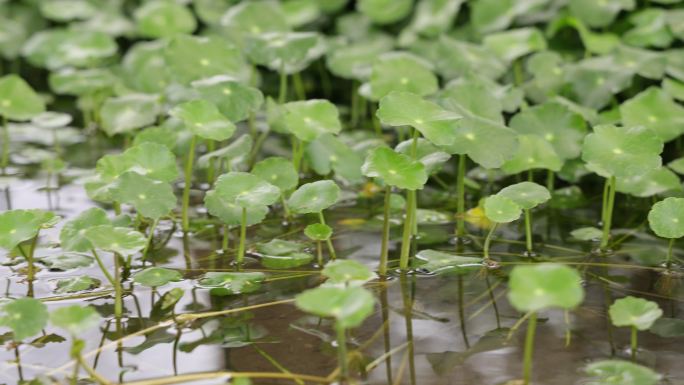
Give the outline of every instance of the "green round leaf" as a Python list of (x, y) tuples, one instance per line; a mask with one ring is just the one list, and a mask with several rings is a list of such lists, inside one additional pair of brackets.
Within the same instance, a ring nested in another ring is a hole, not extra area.
[(307, 265), (313, 260), (313, 256), (311, 254), (303, 252), (292, 252), (292, 253), (281, 255), (272, 255), (262, 254), (260, 260), (262, 265), (269, 269), (289, 269)]
[(623, 124), (627, 126), (643, 126), (653, 130), (664, 142), (668, 142), (678, 137), (684, 133), (684, 107), (674, 101), (666, 92), (659, 88), (655, 87), (651, 87), (621, 104), (620, 109)]
[(333, 170), (336, 177), (352, 184), (361, 182), (363, 178), (361, 171), (363, 160), (359, 154), (342, 141), (332, 134), (323, 134), (318, 137), (307, 145), (305, 153), (313, 170), (318, 174), (322, 176), (327, 176)]
[(45, 104), (42, 98), (36, 94), (34, 90), (20, 77), (13, 74), (0, 77), (0, 115), (9, 120), (25, 121), (33, 118), (45, 111)]
[(315, 60), (323, 54), (325, 47), (321, 35), (316, 32), (269, 32), (261, 34), (249, 36), (246, 40), (246, 52), (250, 59), (257, 64), (263, 65), (275, 71), (291, 74), (301, 71), (307, 67), (311, 61)]
[(634, 327), (640, 330), (646, 330), (650, 328), (658, 318), (662, 316), (663, 312), (655, 302), (631, 296), (628, 296), (617, 300), (610, 306), (609, 311), (610, 318), (613, 325), (620, 327)]
[(82, 212), (71, 220), (65, 223), (60, 233), (60, 239), (62, 250), (69, 251), (84, 252), (89, 251), (93, 247), (91, 243), (85, 236), (85, 232), (88, 228), (100, 225), (108, 225), (112, 222), (107, 218), (107, 213), (99, 208), (95, 207)]
[(354, 260), (336, 260), (327, 263), (321, 272), (322, 275), (328, 278), (327, 283), (338, 284), (347, 284), (349, 283), (362, 284), (376, 278), (376, 275), (366, 266)]
[(229, 295), (246, 294), (254, 292), (260, 289), (262, 281), (266, 278), (262, 272), (207, 272), (198, 282), (200, 287), (211, 289), (210, 294), (215, 295), (224, 296)]
[(269, 157), (255, 164), (252, 170), (252, 173), (263, 180), (268, 182), (277, 187), (283, 192), (296, 188), (299, 180), (299, 176), (292, 163), (290, 160), (280, 157)]
[(531, 209), (551, 199), (551, 196), (547, 188), (536, 183), (532, 182), (522, 182), (507, 187), (498, 192), (497, 195), (508, 198), (524, 209)]
[(60, 218), (50, 212), (37, 209), (32, 209), (28, 210), (11, 210), (0, 213), (0, 247), (10, 251), (21, 243), (35, 237), (42, 228), (52, 227)]
[(518, 219), (522, 213), (521, 207), (513, 200), (504, 196), (498, 195), (494, 195), (486, 198), (484, 204), (484, 209), (486, 217), (493, 222), (502, 223), (506, 223), (514, 221)]
[[(88, 267), (93, 264), (94, 260), (91, 256), (83, 254), (73, 253), (62, 253), (43, 257), (38, 259), (38, 261), (46, 266), (51, 270), (60, 271), (65, 271), (84, 267)], [(92, 249), (91, 245), (88, 249)], [(89, 240), (88, 243), (90, 245)]]
[(380, 178), (388, 185), (395, 186), (403, 189), (414, 190), (422, 189), (427, 180), (427, 176), (424, 165), (419, 161), (411, 159), (409, 156), (399, 153), (387, 147), (382, 146), (374, 149), (369, 153), (362, 167), (362, 172), (366, 177)]
[(0, 326), (10, 328), (13, 333), (13, 339), (18, 342), (38, 334), (47, 325), (48, 315), (47, 307), (40, 301), (29, 297), (11, 300), (0, 306)]
[(217, 179), (214, 190), (217, 194), (221, 195), (223, 200), (234, 202), (235, 205), (246, 208), (267, 206), (274, 203), (280, 196), (280, 190), (275, 186), (250, 173), (240, 172), (232, 172), (222, 175)]
[(457, 127), (456, 134), (453, 139), (453, 144), (444, 146), (445, 151), (452, 154), (467, 154), (473, 161), (486, 168), (497, 168), (502, 166), (505, 162), (513, 157), (516, 153), (519, 145), (518, 140), (518, 135), (511, 129), (501, 124), (479, 118), (469, 118), (467, 117), (457, 122)]
[(630, 194), (639, 197), (647, 197), (652, 196), (670, 191), (681, 191), (682, 187), (680, 179), (676, 174), (665, 167), (661, 167), (648, 172), (643, 175), (635, 176), (624, 178), (617, 178), (616, 191), (623, 193)]
[(586, 167), (604, 177), (614, 176), (619, 177), (626, 177), (642, 175), (661, 166), (660, 154), (663, 148), (663, 142), (653, 131), (644, 127), (622, 127), (611, 125), (600, 125), (594, 127), (594, 132), (586, 136), (583, 144), (582, 159), (587, 163)]
[(588, 375), (595, 377), (586, 385), (656, 385), (662, 377), (649, 368), (631, 362), (619, 360), (605, 360), (594, 362), (586, 366), (585, 370)]
[(436, 250), (426, 249), (417, 253), (414, 262), (414, 266), (434, 274), (465, 274), (471, 272), (480, 270), (483, 266), (481, 258), (473, 257), (466, 257)]
[(133, 277), (134, 282), (149, 287), (159, 287), (171, 282), (181, 281), (182, 275), (179, 271), (160, 267), (149, 267), (134, 274)]
[(411, 12), (413, 5), (413, 0), (359, 0), (357, 3), (357, 10), (368, 17), (376, 24), (389, 24), (397, 22), (407, 17)]
[(268, 255), (277, 256), (285, 255), (290, 254), (301, 251), (305, 248), (304, 244), (297, 242), (278, 239), (273, 239), (268, 242), (264, 243), (259, 243), (256, 245), (256, 249), (259, 253)]
[(510, 274), (508, 299), (517, 311), (532, 312), (552, 308), (573, 309), (581, 303), (584, 297), (584, 290), (581, 283), (581, 278), (577, 271), (564, 265), (548, 263), (514, 267)]
[[(224, 224), (231, 226), (241, 225), (242, 217), (242, 208), (235, 203), (235, 196), (227, 193), (223, 193), (219, 190), (209, 190), (205, 196), (204, 203), (209, 213), (219, 218)], [(268, 207), (264, 206), (257, 206), (253, 207), (247, 207), (247, 218), (246, 225), (249, 226), (259, 223), (264, 219), (268, 212)]]
[(521, 57), (537, 51), (542, 51), (547, 48), (547, 44), (543, 34), (537, 28), (520, 28), (503, 32), (493, 33), (486, 36), (483, 40), (483, 45), (488, 48), (504, 61), (509, 63)]
[(114, 184), (112, 191), (112, 198), (118, 202), (132, 205), (140, 215), (147, 218), (158, 219), (166, 215), (176, 207), (177, 199), (170, 184), (155, 180), (139, 174), (135, 172), (129, 171), (120, 176)]
[(145, 236), (139, 232), (123, 227), (115, 227), (111, 225), (99, 225), (87, 229), (85, 233), (86, 238), (90, 241), (95, 248), (120, 254), (126, 256), (133, 254), (143, 249), (147, 243)]
[(203, 79), (193, 82), (192, 86), (199, 92), (200, 96), (216, 105), (221, 113), (234, 123), (244, 120), (257, 111), (263, 103), (263, 95), (259, 89), (242, 84), (236, 81), (232, 77), (218, 75), (207, 79)]
[(649, 226), (658, 236), (666, 238), (680, 238), (684, 236), (684, 198), (669, 197), (653, 205), (648, 215)]
[(359, 326), (373, 311), (375, 303), (373, 296), (369, 291), (361, 287), (356, 286), (347, 288), (333, 287), (320, 287), (303, 292), (296, 297), (295, 302), (297, 307), (306, 312), (323, 317), (334, 317), (338, 327), (345, 329)]
[(517, 151), (513, 157), (505, 162), (501, 167), (507, 174), (514, 174), (533, 169), (546, 169), (554, 171), (558, 171), (561, 169), (563, 162), (554, 149), (544, 138), (536, 135), (519, 135)]
[(401, 91), (413, 93), (421, 96), (425, 96), (433, 93), (438, 90), (438, 78), (432, 73), (430, 65), (421, 59), (413, 55), (404, 53), (390, 52), (380, 57), (375, 63), (372, 68), (369, 85), (370, 85), (370, 95), (373, 100), (379, 100), (386, 95), (393, 91)]
[(307, 225), (304, 231), (305, 235), (309, 238), (313, 240), (319, 241), (323, 241), (328, 240), (331, 236), (334, 230), (330, 226), (320, 223), (313, 224)]
[(129, 94), (123, 96), (110, 98), (105, 101), (100, 110), (102, 122), (102, 129), (110, 136), (117, 134), (126, 133), (155, 123), (159, 108), (156, 96), (141, 94)]
[(177, 106), (169, 112), (171, 115), (182, 120), (187, 128), (195, 135), (205, 139), (209, 139), (217, 141), (222, 141), (231, 137), (236, 129), (235, 125), (220, 113), (218, 107), (207, 100), (199, 99), (186, 102)]
[(303, 141), (308, 142), (312, 141), (321, 135), (327, 133), (336, 134), (340, 132), (342, 127), (339, 118), (339, 114), (336, 106), (327, 100), (319, 99), (314, 99), (310, 100), (286, 103), (283, 107), (284, 111), (283, 122), (287, 130)]
[(135, 10), (134, 15), (138, 31), (143, 37), (157, 38), (168, 37), (178, 34), (191, 33), (196, 29), (197, 25), (196, 21), (191, 11), (185, 6), (169, 0), (156, 0), (146, 2), (141, 6)]
[(90, 306), (71, 305), (56, 309), (50, 313), (50, 322), (54, 325), (67, 331), (73, 336), (78, 336), (85, 332), (86, 330), (98, 325), (101, 321), (101, 317), (97, 312), (94, 307)]
[(288, 206), (292, 212), (300, 214), (313, 213), (317, 213), (333, 205), (338, 201), (340, 194), (340, 188), (336, 183), (330, 180), (323, 180), (302, 185), (291, 195), (288, 201)]
[(53, 291), (58, 294), (73, 293), (77, 292), (90, 290), (96, 288), (100, 285), (100, 281), (91, 277), (87, 276), (78, 276), (69, 278), (61, 279), (56, 282), (56, 289)]

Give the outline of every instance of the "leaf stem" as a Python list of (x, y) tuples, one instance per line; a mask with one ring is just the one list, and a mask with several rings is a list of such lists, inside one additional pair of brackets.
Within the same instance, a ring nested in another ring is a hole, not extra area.
[(524, 209), (525, 234), (526, 236), (526, 248), (528, 253), (532, 252), (533, 243), (532, 245), (532, 235), (531, 220), (530, 209)]
[[(336, 260), (337, 258), (335, 250), (330, 237), (326, 240), (326, 242), (331, 260)], [(325, 217), (324, 216), (323, 211), (319, 211), (319, 220), (321, 224), (326, 225)]]
[(149, 232), (145, 247), (142, 253), (142, 257), (143, 261), (147, 259), (147, 255), (150, 248), (152, 244), (154, 233), (159, 221), (158, 217), (156, 220), (155, 218), (152, 224), (148, 230)]
[(461, 153), (458, 157), (457, 184), (456, 183), (457, 195), (457, 218), (456, 236), (460, 238), (465, 235), (465, 185), (464, 181), (466, 168), (466, 155)]
[(391, 188), (388, 184), (385, 188), (384, 204), (383, 219), (382, 236), (381, 245), (381, 251), (379, 269), (379, 275), (384, 277), (387, 273), (388, 253), (390, 229), (389, 222), (390, 208)]
[(240, 237), (237, 257), (236, 261), (238, 268), (243, 264), (245, 252), (246, 233), (247, 215), (247, 207), (242, 207), (241, 221), (240, 230)]
[(527, 331), (525, 339), (524, 350), (523, 373), (523, 385), (528, 385), (530, 382), (532, 370), (532, 362), (534, 345), (534, 341), (536, 329), (537, 319), (537, 312), (532, 312), (529, 318), (527, 327)]
[(344, 328), (340, 326), (336, 325), (337, 339), (337, 344), (338, 358), (340, 369), (340, 380), (344, 383), (348, 377), (347, 347), (346, 346), (346, 332)]
[(498, 225), (497, 223), (493, 223), (493, 224), (488, 233), (485, 239), (483, 249), (484, 254), (484, 258), (485, 262), (490, 260), (489, 250), (490, 248), (491, 238), (496, 229)]
[(2, 174), (6, 176), (6, 169), (9, 164), (10, 146), (10, 137), (7, 122), (7, 117), (2, 116), (1, 132), (2, 138), (2, 155), (0, 159), (0, 167), (2, 170)]
[(115, 289), (115, 315), (118, 319), (123, 314), (122, 307), (121, 298), (122, 292), (120, 282), (117, 282), (116, 278), (109, 272), (103, 262), (94, 248), (91, 251), (96, 261), (102, 272), (110, 283)]
[(415, 190), (408, 190), (406, 193), (406, 211), (404, 221), (400, 259), (400, 267), (401, 271), (408, 271), (411, 243), (411, 237), (413, 230), (414, 210)]
[(284, 65), (284, 63), (281, 64), (280, 73), (280, 79), (279, 90), (278, 103), (282, 105), (286, 102), (286, 100), (288, 89), (288, 76), (285, 72)]
[(195, 148), (197, 140), (197, 136), (193, 134), (190, 144), (188, 155), (186, 161), (184, 172), (184, 186), (182, 198), (182, 230), (186, 233), (189, 229), (189, 219), (188, 214), (190, 195), (190, 191), (192, 179), (193, 164), (194, 160), (195, 152)]
[(668, 250), (666, 260), (666, 267), (669, 271), (671, 269), (673, 256), (673, 249), (674, 243), (676, 239), (672, 237), (669, 241), (668, 246)]
[(611, 224), (615, 198), (616, 183), (616, 179), (613, 175), (607, 180), (607, 185), (604, 189), (604, 196), (603, 227), (603, 234), (602, 239), (600, 245), (601, 250), (605, 251), (607, 249), (610, 236)]

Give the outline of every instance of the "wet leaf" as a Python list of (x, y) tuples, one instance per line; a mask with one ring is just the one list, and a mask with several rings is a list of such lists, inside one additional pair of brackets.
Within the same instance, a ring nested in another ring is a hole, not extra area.
[[(38, 261), (46, 266), (51, 270), (66, 271), (83, 267), (87, 267), (93, 264), (94, 260), (91, 256), (77, 253), (62, 253), (43, 257), (38, 259)], [(93, 247), (88, 240), (89, 250)], [(83, 234), (84, 238), (85, 234)]]
[(313, 256), (311, 254), (303, 252), (293, 252), (283, 255), (274, 255), (262, 254), (260, 261), (263, 266), (269, 269), (289, 269), (307, 265), (313, 260)]
[(588, 375), (595, 377), (591, 382), (587, 382), (587, 385), (655, 385), (662, 377), (649, 368), (631, 362), (619, 360), (605, 360), (592, 363), (586, 366), (585, 370)]
[(70, 305), (53, 310), (50, 314), (50, 322), (54, 325), (67, 331), (73, 336), (79, 336), (87, 330), (100, 324), (101, 318), (93, 306)]
[(221, 114), (217, 106), (209, 101), (202, 99), (197, 99), (180, 104), (171, 110), (170, 114), (182, 120), (187, 128), (195, 135), (205, 139), (220, 141), (228, 139), (232, 136), (236, 128), (234, 124)]
[(648, 220), (650, 228), (660, 237), (669, 238), (680, 238), (684, 236), (684, 198), (670, 197), (654, 204), (648, 214)]
[(545, 263), (527, 266), (515, 266), (510, 275), (508, 299), (516, 310), (530, 312), (553, 308), (572, 309), (580, 305), (584, 297), (584, 290), (581, 283), (581, 278), (577, 271), (567, 266), (551, 263)]
[(366, 266), (354, 260), (335, 260), (327, 263), (320, 273), (328, 279), (325, 284), (349, 284), (360, 285), (376, 278), (376, 275)]
[(0, 214), (0, 247), (10, 251), (21, 243), (35, 237), (42, 228), (52, 227), (60, 218), (51, 212), (37, 209), (23, 210), (9, 210)]
[(611, 125), (600, 125), (594, 127), (594, 132), (586, 136), (583, 145), (582, 158), (587, 164), (587, 168), (606, 178), (611, 176), (622, 177), (628, 177), (642, 175), (661, 166), (660, 154), (663, 148), (663, 143), (656, 133), (646, 127), (623, 127)]
[(173, 192), (172, 187), (167, 183), (154, 180), (134, 172), (129, 171), (120, 176), (115, 183), (112, 192), (113, 199), (118, 202), (132, 205), (140, 215), (147, 218), (158, 219), (166, 215), (176, 207), (177, 199)]
[(482, 268), (482, 259), (475, 257), (466, 257), (436, 250), (426, 249), (428, 250), (422, 250), (416, 254), (416, 258), (414, 261), (414, 266), (434, 274), (466, 274), (470, 272), (477, 271)]
[(498, 192), (497, 195), (508, 198), (524, 209), (531, 209), (551, 199), (551, 196), (547, 188), (536, 183), (532, 182), (521, 182), (506, 187)]
[(45, 104), (42, 98), (36, 94), (29, 84), (20, 77), (13, 74), (0, 77), (0, 115), (9, 120), (25, 121), (33, 118), (45, 111)]
[(277, 256), (285, 255), (301, 251), (305, 248), (304, 244), (297, 242), (284, 240), (275, 238), (265, 243), (257, 243), (256, 248), (257, 251), (262, 254)]
[(137, 25), (137, 29), (141, 36), (155, 38), (169, 37), (178, 34), (186, 34), (191, 33), (196, 29), (197, 25), (196, 21), (191, 11), (185, 6), (172, 1), (162, 0), (147, 1), (134, 11), (133, 15)]
[(127, 133), (137, 129), (152, 125), (156, 120), (159, 107), (156, 96), (141, 94), (129, 94), (118, 97), (114, 97), (107, 99), (100, 110), (102, 122), (102, 129), (110, 136), (117, 134)]
[(646, 330), (650, 328), (657, 319), (661, 317), (663, 313), (657, 303), (640, 298), (629, 296), (617, 300), (610, 306), (609, 311), (610, 318), (613, 325), (620, 327), (625, 326), (634, 327), (640, 330)]
[(78, 276), (69, 278), (61, 279), (56, 282), (56, 289), (53, 291), (58, 294), (73, 293), (83, 291), (91, 290), (100, 286), (100, 281), (91, 277), (87, 276)]
[(165, 285), (171, 282), (174, 282), (182, 280), (182, 275), (179, 271), (161, 267), (150, 267), (133, 274), (133, 281), (141, 285), (149, 287), (157, 287)]
[(323, 180), (302, 185), (291, 195), (288, 201), (288, 206), (293, 213), (303, 214), (310, 213), (317, 213), (333, 205), (339, 200), (340, 194), (340, 188), (336, 183), (330, 180)]
[(207, 272), (198, 282), (199, 286), (203, 288), (209, 288), (211, 295), (216, 295), (221, 296), (252, 293), (260, 289), (262, 281), (266, 278), (262, 272)]
[(0, 326), (11, 329), (13, 333), (13, 339), (18, 342), (38, 334), (47, 325), (48, 317), (48, 311), (46, 306), (40, 301), (33, 298), (27, 297), (25, 298), (15, 299), (0, 305)]
[(286, 103), (283, 107), (284, 111), (283, 120), (286, 129), (302, 141), (309, 142), (314, 140), (320, 136), (327, 133), (338, 134), (342, 128), (339, 118), (339, 114), (336, 106), (327, 100), (321, 99), (312, 99), (310, 100)]
[(341, 328), (345, 329), (359, 326), (374, 310), (375, 300), (371, 293), (362, 287), (350, 287), (346, 288), (334, 287), (319, 287), (314, 289), (308, 290), (300, 294), (296, 298), (296, 306), (302, 310), (323, 317), (332, 317), (336, 319), (336, 324)]
[(521, 207), (511, 199), (500, 195), (493, 195), (486, 198), (484, 202), (484, 211), (487, 218), (492, 221), (498, 223), (506, 223), (514, 221), (518, 219), (522, 213)]
[(379, 100), (393, 91), (399, 91), (412, 93), (421, 96), (425, 96), (433, 93), (438, 90), (438, 81), (436, 76), (432, 72), (429, 64), (416, 56), (404, 53), (389, 52), (383, 55), (373, 64), (369, 83), (371, 100)]
[(362, 167), (362, 172), (366, 177), (380, 178), (388, 185), (404, 189), (413, 190), (422, 189), (427, 180), (427, 176), (424, 165), (420, 161), (412, 159), (408, 156), (397, 152), (387, 147), (381, 146), (372, 150), (368, 155), (365, 162)]
[(323, 241), (328, 240), (331, 236), (333, 232), (332, 228), (330, 226), (320, 223), (311, 224), (306, 226), (304, 230), (305, 235), (309, 238), (313, 240), (319, 241)]
[(126, 256), (133, 254), (143, 249), (147, 242), (145, 236), (139, 232), (123, 227), (115, 227), (111, 225), (100, 225), (86, 229), (85, 236), (92, 244), (94, 248), (120, 254)]
[(580, 240), (587, 241), (599, 240), (602, 236), (602, 230), (594, 227), (584, 227), (571, 231), (570, 235), (575, 238)]
[(655, 87), (651, 87), (622, 103), (620, 107), (620, 113), (622, 117), (623, 124), (627, 126), (643, 126), (651, 129), (665, 142), (669, 142), (684, 133), (684, 108), (673, 100), (666, 92), (659, 88)]

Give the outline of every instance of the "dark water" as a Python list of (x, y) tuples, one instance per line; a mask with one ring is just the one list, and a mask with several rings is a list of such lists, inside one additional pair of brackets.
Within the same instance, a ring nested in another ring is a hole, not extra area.
[[(186, 291), (176, 308), (177, 314), (237, 309), (235, 313), (203, 318), (176, 327), (171, 321), (149, 318), (154, 303), (160, 294), (137, 285), (125, 298), (126, 316), (119, 325), (112, 318), (113, 302), (106, 287), (75, 295), (57, 295), (52, 292), (56, 279), (77, 275), (88, 275), (106, 281), (95, 265), (66, 272), (42, 270), (34, 283), (34, 296), (44, 298), (50, 309), (67, 304), (93, 304), (105, 318), (99, 329), (84, 331), (86, 360), (102, 375), (114, 382), (218, 371), (293, 373), (326, 377), (337, 368), (332, 323), (300, 313), (291, 303), (268, 304), (275, 301), (285, 301), (319, 282), (314, 267), (279, 272), (269, 271), (267, 282), (257, 294), (213, 298), (206, 289), (195, 288), (196, 278), (207, 270), (232, 270), (227, 257), (214, 253), (221, 243), (211, 230), (184, 240), (177, 234), (172, 234), (166, 249), (155, 256), (159, 265), (183, 270), (186, 280), (159, 288), (160, 293), (178, 286)], [(438, 385), (503, 384), (521, 377), (524, 324), (513, 334), (510, 330), (522, 316), (507, 303), (505, 282), (496, 273), (459, 276), (412, 275), (371, 282), (368, 287), (378, 296), (376, 311), (361, 327), (350, 332), (349, 347), (353, 354), (352, 368), (369, 367), (361, 383)], [(581, 370), (588, 362), (614, 357), (628, 358), (629, 330), (608, 327), (606, 308), (616, 298), (631, 294), (657, 301), (668, 317), (682, 317), (682, 289), (673, 282), (666, 286), (659, 268), (646, 266), (664, 255), (665, 243), (638, 232), (642, 228), (632, 218), (645, 218), (643, 208), (627, 200), (619, 202), (616, 237), (625, 239), (611, 257), (592, 256), (590, 244), (571, 239), (567, 234), (573, 229), (594, 224), (596, 210), (582, 209), (567, 210), (546, 208), (533, 212), (538, 256), (568, 263), (582, 270), (586, 278), (586, 299), (581, 307), (567, 315), (562, 311), (541, 312), (534, 355), (534, 384), (586, 384), (589, 380)], [(343, 207), (328, 215), (336, 230), (335, 247), (341, 257), (358, 260), (375, 269), (379, 253), (379, 223), (373, 218), (378, 202), (362, 202), (353, 207)], [(24, 345), (19, 348), (21, 363), (19, 371), (12, 348), (0, 352), (0, 383), (17, 384), (20, 372), (24, 379), (50, 375), (62, 382), (71, 372), (68, 340), (37, 346)], [(64, 185), (49, 205), (40, 180), (18, 180), (11, 184), (12, 208), (51, 208), (67, 218), (92, 205), (79, 185)], [(639, 361), (665, 376), (661, 384), (684, 384), (684, 338), (661, 338), (647, 331), (639, 334)], [(512, 224), (499, 229), (491, 254), (503, 263), (503, 272), (516, 263), (524, 263), (522, 225)], [(280, 236), (286, 239), (301, 239), (302, 222), (284, 228), (276, 217), (263, 225), (250, 229), (249, 242)], [(457, 250), (449, 241), (452, 224), (421, 226), (422, 237), (418, 249)], [(5, 297), (24, 297), (29, 287), (12, 265), (0, 267)], [(39, 255), (57, 253), (58, 228), (43, 233)], [(471, 225), (472, 242), (460, 251), (464, 255), (481, 255), (481, 231)], [(293, 384), (293, 379), (253, 379), (254, 384)], [(172, 230), (168, 223), (160, 224), (160, 239)], [(226, 376), (194, 383), (225, 383)], [(266, 303), (264, 307), (242, 311), (238, 309)], [(246, 270), (262, 270), (257, 263), (251, 263)], [(151, 326), (147, 335), (130, 335)], [(45, 335), (62, 333), (49, 327)], [(621, 231), (619, 226), (638, 229)]]

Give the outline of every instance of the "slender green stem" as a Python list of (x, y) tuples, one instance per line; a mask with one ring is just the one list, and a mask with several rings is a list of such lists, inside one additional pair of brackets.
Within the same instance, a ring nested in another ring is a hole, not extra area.
[(2, 174), (6, 174), (6, 169), (9, 165), (10, 145), (10, 137), (8, 128), (7, 124), (7, 120), (3, 115), (1, 124), (2, 146), (2, 155), (0, 159), (0, 167), (2, 170)]
[(668, 270), (671, 269), (673, 256), (673, 245), (674, 247), (675, 238), (671, 238), (669, 241), (668, 245), (668, 249), (666, 261), (666, 267)]
[(347, 355), (346, 338), (346, 332), (344, 328), (336, 325), (337, 339), (337, 344), (338, 358), (340, 370), (340, 379), (343, 384), (348, 377), (349, 372), (348, 369)]
[(638, 347), (638, 331), (636, 327), (632, 325), (631, 330), (630, 347), (631, 359), (631, 360), (635, 362), (637, 357)]
[[(607, 186), (608, 195), (605, 201), (606, 205), (605, 210), (605, 215), (603, 219), (603, 234), (600, 246), (602, 250), (606, 250), (609, 242), (613, 211), (615, 198), (616, 186), (616, 178), (612, 175), (608, 180), (608, 188)], [(606, 190), (604, 190), (605, 195)]]
[[(336, 260), (337, 259), (336, 254), (331, 238), (326, 239), (327, 248), (328, 246), (328, 251), (332, 260)], [(319, 219), (320, 223), (325, 225), (326, 223), (324, 215), (322, 211), (320, 211), (319, 214)]]
[(301, 168), (301, 162), (303, 157), (304, 149), (304, 145), (301, 140), (293, 136), (292, 139), (292, 161), (295, 169), (298, 173)]
[(237, 257), (236, 262), (239, 268), (242, 264), (244, 259), (245, 249), (246, 236), (247, 214), (247, 208), (243, 207), (242, 209), (241, 222), (240, 233), (240, 237)]
[(524, 209), (525, 234), (526, 236), (526, 248), (528, 253), (532, 252), (533, 243), (532, 245), (532, 237), (531, 220), (530, 209)]
[(532, 362), (534, 346), (534, 341), (536, 328), (537, 318), (537, 312), (532, 312), (529, 318), (528, 322), (524, 348), (523, 375), (523, 385), (528, 385), (530, 382), (532, 370)]
[(318, 265), (321, 269), (324, 265), (322, 249), (322, 243), (321, 241), (317, 241), (316, 243), (317, 247), (317, 259)]
[(465, 236), (465, 186), (464, 182), (466, 169), (466, 155), (461, 153), (458, 157), (457, 184), (456, 186), (457, 192), (457, 221), (456, 236), (461, 237)]
[(147, 255), (152, 244), (154, 233), (159, 221), (158, 217), (157, 219), (154, 220), (152, 224), (148, 230), (149, 232), (145, 247), (142, 253), (142, 259), (145, 260), (147, 259)]
[(293, 83), (296, 95), (299, 100), (306, 100), (306, 94), (304, 84), (302, 80), (301, 75), (298, 71), (297, 73), (293, 74)]
[[(209, 185), (213, 185), (215, 179), (216, 171), (216, 160), (214, 157), (210, 157), (207, 172), (207, 182)], [(216, 141), (209, 139), (211, 140), (207, 140), (207, 151), (212, 152), (216, 149)]]
[(414, 206), (413, 201), (415, 198), (415, 191), (409, 190), (406, 194), (406, 212), (404, 221), (400, 259), (400, 267), (401, 271), (407, 271), (409, 266), (410, 251), (411, 245), (411, 237), (413, 230), (414, 211), (413, 213)]
[(285, 72), (284, 69), (284, 65), (281, 65), (280, 76), (279, 94), (278, 101), (279, 104), (284, 104), (286, 101), (287, 95), (288, 89), (287, 91), (288, 85), (288, 76)]
[(555, 174), (552, 170), (548, 170), (547, 175), (546, 186), (549, 191), (549, 192), (553, 193), (555, 186)]
[(389, 242), (390, 228), (389, 224), (390, 206), (391, 188), (388, 184), (385, 189), (383, 220), (382, 234), (381, 249), (379, 272), (380, 276), (386, 276), (387, 272), (388, 252)]
[(359, 96), (357, 90), (358, 84), (356, 80), (352, 80), (351, 87), (350, 118), (350, 125), (353, 129), (358, 124), (359, 116)]
[(188, 231), (190, 226), (188, 213), (190, 197), (190, 192), (192, 181), (192, 177), (193, 167), (197, 137), (193, 134), (190, 144), (190, 146), (186, 161), (184, 172), (184, 186), (182, 198), (182, 229), (185, 233)]
[(284, 218), (285, 220), (289, 220), (291, 216), (291, 214), (289, 208), (287, 204), (287, 200), (285, 199), (285, 195), (281, 193), (280, 197), (283, 208), (283, 212)]
[[(115, 317), (120, 318), (123, 312), (122, 309), (123, 309), (121, 295), (122, 297), (122, 290), (120, 282), (117, 278), (118, 278), (118, 273), (114, 276), (109, 272), (101, 259), (95, 249), (91, 249), (92, 254), (105, 277), (114, 288), (115, 290)], [(115, 267), (118, 271), (118, 262)], [(117, 259), (115, 255), (115, 260)]]
[(222, 250), (225, 254), (227, 252), (229, 244), (229, 229), (227, 225), (223, 225), (222, 228), (223, 228), (222, 245)]
[(113, 209), (116, 216), (121, 215), (121, 206), (119, 202), (114, 201), (112, 204), (113, 204)]
[(485, 261), (486, 261), (490, 260), (490, 256), (489, 252), (491, 240), (492, 236), (496, 229), (498, 224), (497, 223), (493, 223), (485, 239), (484, 246), (483, 245), (484, 257)]

